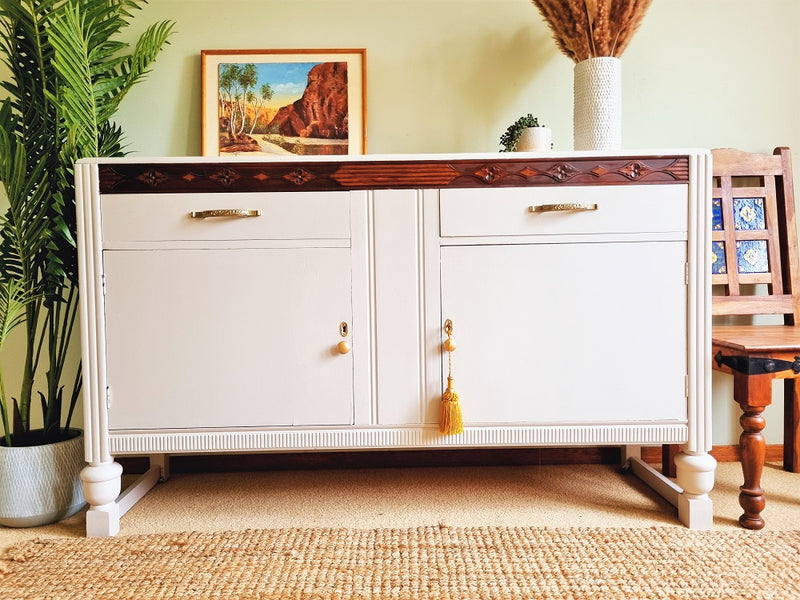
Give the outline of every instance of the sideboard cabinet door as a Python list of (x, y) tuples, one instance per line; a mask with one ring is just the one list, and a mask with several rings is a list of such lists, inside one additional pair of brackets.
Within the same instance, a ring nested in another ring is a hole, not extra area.
[(107, 376), (109, 391), (109, 427), (112, 431), (349, 424), (353, 424), (353, 351), (342, 354), (336, 350), (344, 332), (349, 343), (352, 325), (351, 252), (349, 247), (237, 247), (223, 248), (112, 249), (103, 253), (106, 294)]
[(666, 420), (685, 421), (687, 357), (685, 340), (686, 306), (684, 278), (685, 244), (678, 241), (646, 244), (626, 243), (550, 244), (442, 247), (442, 293), (443, 317), (453, 320), (457, 347), (453, 357), (453, 367), (465, 420), (470, 424), (493, 423), (597, 423)]

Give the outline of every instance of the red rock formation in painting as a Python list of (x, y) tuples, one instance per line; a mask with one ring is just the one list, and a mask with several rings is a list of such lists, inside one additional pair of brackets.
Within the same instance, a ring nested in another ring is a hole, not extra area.
[(293, 103), (280, 109), (270, 124), (269, 130), (285, 136), (312, 138), (337, 139), (348, 139), (347, 62), (333, 62), (316, 65), (309, 71), (307, 85), (302, 97)]

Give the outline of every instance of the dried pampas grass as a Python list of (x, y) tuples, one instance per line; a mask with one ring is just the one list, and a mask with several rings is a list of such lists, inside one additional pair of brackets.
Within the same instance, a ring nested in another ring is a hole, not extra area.
[(621, 56), (641, 22), (652, 0), (532, 0), (553, 32), (554, 38), (560, 50), (576, 63), (592, 57), (608, 56), (617, 57)]

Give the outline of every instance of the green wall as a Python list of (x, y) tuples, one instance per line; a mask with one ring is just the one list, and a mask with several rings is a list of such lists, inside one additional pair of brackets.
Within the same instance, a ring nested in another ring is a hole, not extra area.
[[(131, 147), (143, 155), (200, 154), (200, 50), (205, 49), (254, 48), (367, 48), (367, 129), (370, 153), (493, 151), (504, 128), (519, 116), (530, 111), (554, 129), (555, 149), (568, 150), (572, 147), (572, 63), (558, 51), (536, 8), (526, 0), (233, 0), (153, 0), (136, 18), (134, 29), (158, 19), (175, 19), (177, 32), (149, 79), (138, 87), (124, 103), (119, 121), (126, 127)], [(800, 4), (795, 0), (655, 0), (623, 57), (623, 143), (626, 148), (735, 146), (768, 151), (781, 143), (800, 149), (800, 119), (796, 116), (800, 98), (800, 81), (795, 70), (800, 63), (797, 29), (800, 24)]]

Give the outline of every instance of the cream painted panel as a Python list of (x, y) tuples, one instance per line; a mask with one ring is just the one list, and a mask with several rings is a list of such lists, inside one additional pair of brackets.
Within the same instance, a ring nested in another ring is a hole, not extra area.
[(417, 424), (423, 421), (422, 399), (424, 394), (422, 371), (424, 366), (422, 340), (422, 285), (420, 265), (422, 246), (421, 236), (422, 210), (421, 194), (415, 190), (383, 190), (374, 192), (373, 221), (374, 228), (375, 318), (376, 424)]
[[(683, 184), (676, 185), (639, 186), (545, 187), (486, 189), (446, 189), (441, 191), (441, 236), (446, 237), (479, 236), (504, 236), (574, 234), (597, 234), (687, 232), (688, 201), (687, 186)], [(555, 204), (597, 205), (597, 210), (574, 210), (543, 212), (531, 212), (530, 207)]]
[(343, 320), (352, 326), (349, 248), (306, 249), (234, 250), (107, 251), (103, 254), (106, 281), (107, 363), (110, 398), (109, 425), (112, 430), (267, 426), (280, 425), (352, 424), (353, 414), (353, 355), (335, 352), (341, 338), (338, 327)]
[(466, 423), (607, 423), (659, 420), (687, 420), (686, 379), (687, 370), (685, 261), (687, 244), (680, 242), (646, 243), (541, 244), (506, 246), (467, 246), (442, 248), (442, 294), (443, 318), (452, 318), (457, 349), (453, 356), (454, 376)]
[[(220, 194), (151, 194), (105, 195), (100, 198), (103, 217), (103, 244), (106, 249), (121, 243), (130, 242), (233, 240), (344, 239), (350, 237), (350, 196), (349, 192), (309, 193)], [(252, 217), (223, 217), (191, 218), (191, 212), (223, 209), (259, 210), (261, 215)]]

